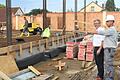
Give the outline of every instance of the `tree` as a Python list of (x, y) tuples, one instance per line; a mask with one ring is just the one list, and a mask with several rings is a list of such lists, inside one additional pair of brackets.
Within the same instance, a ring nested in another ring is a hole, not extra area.
[(116, 10), (114, 11), (119, 12), (120, 10), (120, 8), (116, 8)]
[(4, 8), (5, 6), (6, 5), (0, 4), (0, 8)]
[[(36, 16), (38, 14), (42, 14), (43, 13), (43, 9), (32, 9), (29, 13), (25, 14), (29, 16), (31, 15), (35, 15)], [(45, 12), (50, 12), (48, 10)]]
[(108, 11), (115, 11), (116, 7), (115, 9), (115, 5), (114, 0), (107, 0), (105, 9)]

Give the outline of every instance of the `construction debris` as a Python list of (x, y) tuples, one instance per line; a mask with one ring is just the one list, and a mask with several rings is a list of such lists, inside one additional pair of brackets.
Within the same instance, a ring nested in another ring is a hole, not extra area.
[(50, 75), (46, 74), (44, 75), (42, 75), (38, 77), (31, 79), (34, 80), (51, 80), (53, 76), (53, 74)]
[(0, 56), (0, 71), (8, 75), (19, 71), (18, 67), (17, 66), (13, 56), (9, 55), (5, 56)]
[(57, 76), (52, 79), (53, 80), (58, 80), (59, 78), (59, 76)]
[(58, 65), (55, 65), (56, 69), (57, 67), (59, 71), (61, 71), (65, 65), (66, 63), (65, 62), (63, 63), (60, 61), (58, 61)]

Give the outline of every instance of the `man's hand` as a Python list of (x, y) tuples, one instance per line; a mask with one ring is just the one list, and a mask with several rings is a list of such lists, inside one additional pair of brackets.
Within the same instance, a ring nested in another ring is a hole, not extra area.
[(101, 49), (98, 49), (97, 51), (97, 55), (99, 55), (101, 51)]

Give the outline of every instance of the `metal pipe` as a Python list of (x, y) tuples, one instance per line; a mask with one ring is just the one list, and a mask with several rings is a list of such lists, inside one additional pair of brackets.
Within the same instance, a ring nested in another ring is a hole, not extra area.
[(78, 22), (77, 24), (77, 0), (75, 0), (75, 23), (74, 27), (75, 25), (75, 30), (76, 30)]
[(43, 0), (43, 28), (44, 30), (47, 26), (47, 8), (46, 10), (47, 6), (47, 0)]
[(12, 17), (11, 10), (11, 0), (6, 0), (6, 19), (7, 33), (7, 44), (8, 46), (12, 44), (12, 20), (11, 15)]
[(66, 0), (63, 0), (63, 34), (65, 34), (66, 28)]
[(86, 0), (84, 0), (84, 31), (86, 31)]

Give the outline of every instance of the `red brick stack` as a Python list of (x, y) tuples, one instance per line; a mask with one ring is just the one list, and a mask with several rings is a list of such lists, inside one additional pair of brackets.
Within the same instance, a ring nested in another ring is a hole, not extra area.
[(86, 61), (93, 61), (94, 56), (93, 53), (93, 43), (91, 42), (87, 42), (87, 46), (86, 53)]
[(81, 42), (78, 47), (79, 47), (78, 58), (78, 60), (85, 60), (85, 47)]
[(66, 56), (68, 59), (72, 59), (77, 55), (78, 51), (78, 47), (76, 43), (74, 42), (67, 42), (66, 45), (67, 46), (66, 49)]

